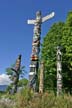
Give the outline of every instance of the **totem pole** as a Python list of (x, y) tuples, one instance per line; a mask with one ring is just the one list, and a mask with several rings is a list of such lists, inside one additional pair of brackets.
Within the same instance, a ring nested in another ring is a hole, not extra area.
[(39, 58), (40, 46), (40, 42), (41, 28), (41, 24), (46, 21), (53, 17), (54, 16), (54, 12), (53, 12), (49, 15), (46, 16), (42, 18), (41, 13), (41, 11), (38, 11), (36, 14), (36, 20), (28, 20), (28, 24), (34, 24), (34, 33), (32, 45), (32, 51), (31, 58), (30, 71), (29, 75), (30, 81), (30, 86), (34, 88), (35, 91), (38, 91), (36, 90), (37, 86), (37, 81), (38, 75), (37, 77), (38, 73), (39, 63)]
[(12, 71), (14, 71), (13, 79), (14, 87), (14, 91), (12, 92), (16, 93), (17, 92), (17, 88), (19, 79), (20, 70), (21, 62), (21, 55), (19, 55), (17, 61), (16, 59), (16, 63), (15, 68), (11, 68)]
[(57, 48), (57, 96), (61, 95), (62, 93), (62, 63), (61, 65), (62, 59), (62, 55), (61, 50), (59, 45)]
[(39, 86), (39, 93), (43, 93), (44, 85), (44, 63), (45, 62), (41, 61), (40, 66), (40, 73)]

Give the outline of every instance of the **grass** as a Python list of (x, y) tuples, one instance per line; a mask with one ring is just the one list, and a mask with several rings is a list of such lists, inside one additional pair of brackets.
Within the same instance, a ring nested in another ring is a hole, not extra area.
[(57, 97), (53, 94), (55, 93), (47, 93), (47, 92), (43, 94), (37, 94), (35, 95), (33, 94), (29, 91), (25, 92), (24, 89), (19, 95), (18, 93), (17, 100), (17, 104), (16, 108), (72, 108), (72, 96), (68, 95), (65, 95), (67, 94)]
[(46, 92), (42, 94), (35, 94), (31, 91), (28, 89), (23, 89), (22, 91), (18, 93), (14, 96), (10, 96), (8, 97), (14, 100), (15, 100), (16, 104), (15, 102), (15, 106), (6, 105), (4, 104), (0, 104), (0, 108), (72, 108), (72, 96), (65, 94), (61, 96), (58, 96), (58, 97), (53, 94), (55, 93), (50, 93)]

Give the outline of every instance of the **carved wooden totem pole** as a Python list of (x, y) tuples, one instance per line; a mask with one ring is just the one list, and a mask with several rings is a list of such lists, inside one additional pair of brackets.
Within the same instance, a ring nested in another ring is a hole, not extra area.
[(44, 63), (45, 62), (41, 61), (40, 66), (40, 73), (39, 86), (39, 93), (43, 93), (44, 87)]
[(17, 88), (19, 79), (20, 70), (21, 62), (21, 55), (19, 55), (16, 61), (15, 68), (12, 68), (10, 69), (14, 71), (13, 79), (14, 77), (13, 81), (14, 85), (14, 91), (12, 92), (16, 93), (17, 92)]
[(34, 33), (32, 45), (32, 52), (31, 57), (30, 70), (29, 76), (30, 82), (30, 87), (34, 88), (35, 91), (37, 91), (37, 81), (38, 75), (37, 77), (38, 73), (39, 63), (39, 58), (40, 46), (40, 42), (41, 28), (41, 24), (54, 16), (54, 12), (53, 12), (49, 15), (46, 16), (42, 18), (41, 11), (38, 11), (36, 14), (36, 19), (34, 20), (28, 20), (28, 24), (34, 24), (34, 32), (33, 30)]
[(61, 50), (59, 45), (57, 48), (57, 96), (61, 95), (62, 93), (62, 62), (61, 64), (62, 60), (62, 55)]

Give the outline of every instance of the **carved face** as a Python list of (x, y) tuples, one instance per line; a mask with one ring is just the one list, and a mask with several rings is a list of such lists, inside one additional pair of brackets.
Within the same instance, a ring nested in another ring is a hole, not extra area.
[(36, 17), (39, 16), (41, 16), (41, 11), (37, 11), (36, 13)]
[(41, 19), (41, 11), (37, 11), (39, 12), (36, 12), (36, 19)]

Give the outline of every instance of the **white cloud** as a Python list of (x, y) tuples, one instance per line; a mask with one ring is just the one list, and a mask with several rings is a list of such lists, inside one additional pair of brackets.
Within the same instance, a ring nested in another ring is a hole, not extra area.
[(0, 85), (9, 85), (11, 82), (8, 75), (4, 74), (1, 74), (0, 77)]

